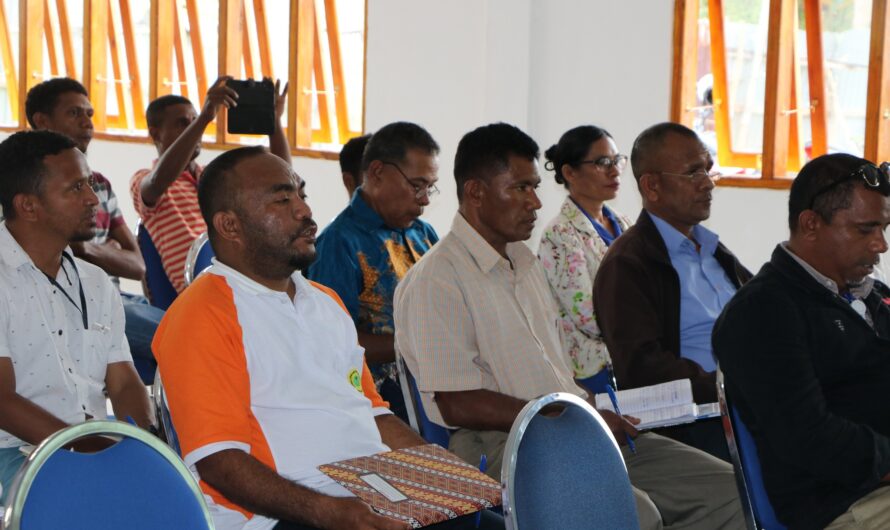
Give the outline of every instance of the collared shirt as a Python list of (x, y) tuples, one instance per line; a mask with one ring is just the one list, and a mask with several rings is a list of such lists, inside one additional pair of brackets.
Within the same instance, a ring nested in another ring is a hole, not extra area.
[(650, 212), (649, 214), (665, 243), (672, 264), (679, 277), (681, 298), (680, 303), (680, 356), (696, 362), (706, 371), (716, 371), (716, 363), (712, 354), (711, 335), (714, 323), (724, 307), (736, 292), (736, 288), (714, 256), (719, 240), (718, 235), (700, 225), (695, 225), (692, 230), (692, 236), (701, 248), (697, 250), (695, 243), (668, 223)]
[[(375, 388), (352, 322), (332, 290), (312, 283), (295, 273), (296, 296), (271, 290), (216, 260), (169, 308), (155, 335), (153, 346), (169, 401), (171, 414), (186, 463), (197, 476), (196, 461), (228, 448), (244, 451), (286, 478), (329, 495), (348, 496), (348, 492), (316, 469), (321, 464), (387, 451), (373, 417), (390, 413)], [(202, 488), (211, 498), (210, 509), (218, 530), (271, 529), (277, 521), (250, 513), (228, 501), (203, 481)]]
[(150, 207), (143, 202), (141, 195), (141, 184), (144, 178), (151, 173), (152, 169), (143, 169), (136, 172), (130, 180), (130, 189), (135, 210), (140, 216), (160, 256), (164, 270), (176, 291), (181, 292), (185, 287), (185, 263), (188, 251), (192, 244), (207, 228), (200, 211), (197, 194), (197, 181), (204, 169), (196, 165), (195, 176), (186, 170), (172, 183), (154, 205)]
[(874, 278), (867, 276), (859, 284), (850, 284), (847, 286), (850, 296), (849, 298), (842, 296), (836, 283), (831, 279), (821, 273), (801, 258), (792, 252), (788, 245), (788, 241), (784, 241), (779, 246), (791, 257), (812, 277), (821, 285), (837, 296), (844, 299), (852, 305), (859, 299), (860, 304), (855, 307), (856, 312), (862, 316), (871, 327), (874, 327), (872, 317), (863, 301), (870, 294), (874, 286)]
[[(106, 417), (105, 380), (107, 364), (132, 360), (124, 332), (124, 317), (120, 294), (101, 269), (77, 258), (63, 258), (54, 286), (17, 242), (3, 221), (0, 225), (0, 357), (11, 358), (16, 380), (16, 393), (46, 410), (66, 423), (83, 422), (87, 415), (100, 419)], [(26, 443), (5, 431), (0, 431), (0, 447), (18, 447)], [(82, 312), (85, 308), (88, 329), (84, 330)], [(86, 308), (81, 307), (80, 287), (82, 286)]]
[[(601, 236), (593, 223), (571, 198), (566, 198), (557, 217), (552, 220), (543, 231), (538, 251), (538, 256), (544, 269), (552, 293), (558, 305), (560, 322), (562, 327), (563, 347), (574, 369), (575, 378), (582, 379), (595, 375), (611, 361), (596, 320), (593, 304), (593, 283), (600, 264), (608, 248), (608, 243)], [(615, 216), (613, 223), (622, 232), (631, 224), (624, 216)]]
[(451, 231), (403, 279), (395, 293), (396, 348), (405, 359), (417, 382), (426, 412), (432, 421), (445, 425), (433, 398), (435, 391), (463, 391), (485, 389), (527, 400), (549, 393), (562, 391), (580, 395), (585, 394), (573, 381), (572, 372), (562, 351), (557, 312), (541, 265), (524, 243), (509, 243), (506, 250), (509, 260), (502, 257), (458, 212), (454, 219)]
[[(407, 229), (394, 229), (387, 226), (381, 216), (370, 207), (362, 196), (362, 188), (358, 187), (349, 204), (320, 235), (316, 244), (317, 258), (308, 270), (308, 278), (334, 289), (341, 298), (360, 332), (375, 334), (394, 334), (393, 297), (397, 285), (411, 267), (439, 240), (431, 225), (417, 218)], [(371, 369), (377, 379), (392, 374), (392, 362), (384, 366), (375, 366)]]

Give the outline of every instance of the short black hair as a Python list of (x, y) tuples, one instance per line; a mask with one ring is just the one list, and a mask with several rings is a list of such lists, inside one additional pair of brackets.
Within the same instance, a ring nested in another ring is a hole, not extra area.
[(183, 104), (193, 105), (189, 99), (179, 95), (170, 94), (158, 97), (149, 104), (146, 110), (146, 123), (148, 127), (159, 127), (162, 123), (165, 110), (169, 107), (174, 105)]
[(365, 148), (371, 138), (371, 134), (364, 135), (352, 138), (343, 145), (339, 155), (339, 164), (342, 173), (349, 173), (358, 179), (361, 175), (362, 171), (362, 160)]
[(238, 196), (232, 185), (231, 178), (235, 166), (243, 160), (269, 152), (264, 146), (247, 146), (226, 151), (211, 161), (204, 169), (199, 179), (198, 186), (198, 200), (201, 213), (208, 230), (208, 236), (214, 236), (215, 232), (212, 220), (216, 213), (223, 210), (230, 210), (237, 211), (239, 207)]
[(573, 128), (563, 134), (557, 144), (553, 145), (545, 151), (544, 155), (547, 161), (544, 167), (554, 171), (556, 182), (568, 189), (569, 185), (562, 173), (562, 166), (566, 164), (574, 167), (585, 158), (592, 144), (604, 137), (612, 138), (611, 134), (604, 129), (593, 125), (585, 125)]
[(455, 156), (454, 169), (458, 200), (462, 201), (464, 184), (471, 179), (487, 179), (509, 168), (509, 157), (513, 155), (530, 160), (537, 160), (540, 154), (538, 145), (530, 136), (515, 126), (501, 122), (482, 126), (464, 135), (458, 145)]
[(651, 161), (657, 157), (667, 137), (671, 134), (675, 134), (700, 141), (698, 135), (691, 129), (679, 123), (671, 122), (662, 122), (649, 127), (639, 134), (634, 142), (630, 158), (632, 169), (635, 178), (638, 182), (640, 177), (651, 170)]
[(77, 80), (65, 77), (66, 78), (54, 78), (40, 83), (32, 87), (27, 93), (25, 105), (25, 112), (27, 120), (31, 127), (35, 129), (34, 114), (40, 112), (48, 115), (52, 113), (57, 103), (59, 96), (65, 93), (74, 92), (89, 97), (86, 88)]
[(432, 155), (438, 155), (440, 147), (427, 130), (419, 125), (408, 122), (394, 122), (383, 127), (373, 134), (364, 149), (361, 166), (362, 171), (367, 170), (372, 161), (378, 160), (396, 163), (404, 161), (408, 150), (417, 149)]
[(6, 219), (15, 219), (16, 215), (13, 205), (14, 197), (20, 194), (28, 194), (41, 195), (43, 188), (43, 181), (46, 171), (43, 161), (45, 157), (55, 155), (65, 150), (78, 148), (76, 144), (69, 136), (46, 130), (34, 131), (18, 131), (0, 143), (0, 167), (4, 168), (0, 174), (0, 206)]
[[(834, 153), (818, 157), (805, 164), (794, 180), (789, 195), (789, 213), (788, 221), (791, 232), (795, 232), (798, 227), (798, 217), (806, 209), (812, 209), (829, 224), (832, 220), (837, 211), (851, 207), (853, 190), (858, 185), (865, 186), (865, 182), (854, 173), (864, 166), (875, 166), (868, 160), (845, 153)], [(890, 196), (890, 186), (885, 177), (877, 187), (865, 187), (886, 196)], [(876, 168), (875, 171), (884, 171)]]

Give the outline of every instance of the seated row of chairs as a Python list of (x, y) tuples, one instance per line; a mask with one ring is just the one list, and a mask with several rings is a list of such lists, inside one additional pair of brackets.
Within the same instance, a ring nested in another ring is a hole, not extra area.
[[(31, 453), (12, 485), (2, 524), (8, 530), (40, 530), (60, 528), (168, 528), (213, 529), (213, 524), (197, 482), (176, 453), (156, 437), (128, 423), (103, 420), (93, 420), (63, 429), (47, 439)], [(509, 435), (502, 477), (502, 495), (507, 529), (561, 528), (567, 530), (594, 528), (638, 528), (635, 505), (624, 462), (605, 422), (588, 403), (570, 394), (557, 393), (530, 402), (520, 414)], [(118, 443), (98, 453), (78, 453), (62, 450), (76, 440), (97, 435), (113, 437)], [(161, 377), (157, 377), (154, 396), (169, 445), (178, 450), (175, 432), (169, 420)], [(563, 404), (564, 412), (556, 417), (538, 414), (545, 406)], [(552, 450), (561, 446), (565, 451)]]
[[(153, 375), (152, 395), (161, 432), (168, 446), (140, 429), (120, 422), (92, 421), (70, 427), (49, 438), (33, 452), (14, 483), (3, 519), (6, 530), (56, 528), (63, 520), (70, 528), (72, 518), (86, 517), (91, 528), (99, 528), (97, 517), (107, 529), (121, 526), (213, 528), (205, 504), (194, 479), (180, 459), (181, 453), (159, 373)], [(621, 454), (601, 417), (585, 401), (568, 394), (551, 394), (530, 402), (515, 421), (506, 445), (502, 478), (504, 513), (508, 528), (638, 528), (634, 500)], [(722, 373), (718, 371), (718, 393), (728, 443), (748, 528), (785, 529), (777, 520), (766, 494), (753, 438), (726, 396)], [(428, 441), (448, 448), (451, 431), (432, 422), (425, 413), (415, 380), (403, 359), (397, 355), (397, 367), (411, 426)], [(160, 258), (148, 233), (140, 223), (137, 227), (137, 239), (146, 263), (146, 283), (153, 305), (166, 309), (177, 296), (161, 265)], [(214, 253), (205, 233), (189, 248), (185, 274), (187, 286), (209, 265)], [(110, 449), (90, 455), (57, 450), (77, 439), (98, 434), (109, 435), (122, 440)], [(564, 405), (564, 412), (555, 418), (538, 414), (543, 407), (556, 403)], [(107, 507), (97, 514), (96, 505)], [(173, 484), (164, 486), (159, 481), (166, 480)]]
[[(59, 528), (63, 521), (67, 527), (102, 528), (130, 527), (135, 528), (213, 528), (197, 483), (179, 458), (179, 444), (170, 416), (160, 375), (156, 376), (152, 392), (162, 433), (168, 445), (142, 430), (122, 422), (92, 421), (66, 428), (45, 440), (30, 456), (13, 483), (3, 521), (7, 530)], [(509, 529), (528, 528), (638, 528), (634, 498), (621, 454), (604, 421), (586, 401), (569, 394), (559, 393), (544, 396), (527, 404), (517, 418), (507, 440), (501, 481), (505, 518)], [(750, 433), (727, 399), (722, 374), (718, 373), (721, 408), (747, 524), (750, 529), (784, 529), (775, 516), (764, 490), (757, 454)], [(407, 399), (413, 426), (429, 441), (447, 447), (449, 432), (426, 419), (412, 376), (400, 359), (400, 374), (413, 399)], [(89, 454), (59, 451), (75, 440), (94, 435), (113, 436), (121, 441), (105, 451)], [(555, 404), (565, 407), (562, 413), (556, 417), (539, 414), (544, 407)]]

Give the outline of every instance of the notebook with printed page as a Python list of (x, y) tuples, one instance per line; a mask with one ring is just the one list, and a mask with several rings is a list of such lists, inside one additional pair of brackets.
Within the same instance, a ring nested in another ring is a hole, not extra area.
[(318, 466), (320, 470), (370, 505), (379, 513), (395, 519), (407, 522), (414, 528), (420, 528), (496, 506), (501, 505), (501, 489), (499, 483), (436, 444), (429, 444)]

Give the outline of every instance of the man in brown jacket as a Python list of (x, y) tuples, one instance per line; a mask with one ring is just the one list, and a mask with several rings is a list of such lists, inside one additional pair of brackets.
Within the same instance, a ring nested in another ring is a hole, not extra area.
[[(716, 402), (715, 362), (711, 349), (711, 330), (723, 307), (737, 290), (751, 275), (719, 240), (717, 235), (699, 224), (710, 216), (711, 192), (720, 174), (712, 171), (713, 161), (708, 150), (693, 131), (677, 123), (659, 123), (642, 132), (635, 141), (631, 157), (632, 168), (642, 196), (643, 209), (636, 224), (615, 241), (600, 266), (594, 284), (594, 304), (599, 325), (610, 353), (619, 387), (632, 388), (688, 378), (691, 382), (696, 403)], [(666, 430), (664, 434), (728, 460), (728, 453), (719, 420), (715, 419)]]

